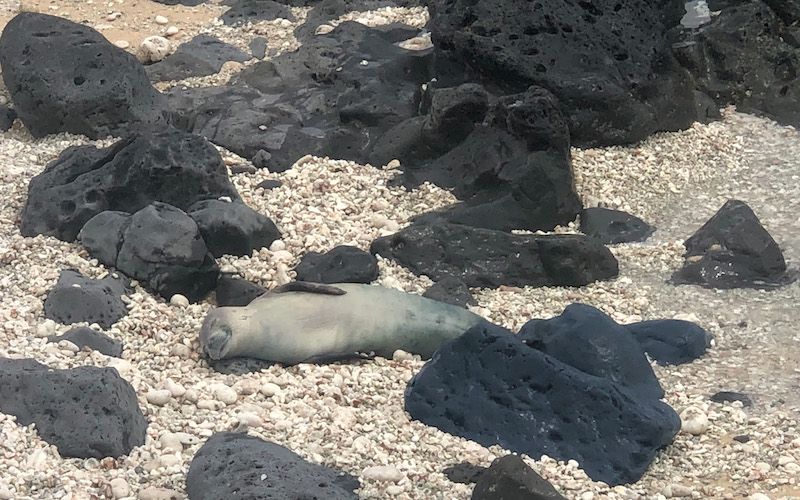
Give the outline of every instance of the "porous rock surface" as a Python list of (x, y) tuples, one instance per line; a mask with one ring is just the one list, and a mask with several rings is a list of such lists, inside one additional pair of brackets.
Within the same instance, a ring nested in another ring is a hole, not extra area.
[(580, 231), (589, 236), (596, 238), (604, 244), (613, 244), (645, 241), (656, 229), (634, 215), (621, 211), (598, 207), (591, 207), (580, 211)]
[(48, 294), (44, 302), (44, 313), (46, 317), (62, 324), (70, 324), (79, 322), (96, 323), (104, 328), (108, 328), (128, 313), (126, 306), (121, 297), (131, 292), (130, 282), (127, 277), (118, 273), (111, 274), (101, 279), (91, 279), (74, 270), (66, 269), (61, 271), (58, 281)]
[(464, 281), (459, 278), (451, 276), (447, 276), (436, 282), (423, 293), (422, 296), (457, 306), (466, 308), (470, 305), (477, 305), (478, 303), (472, 295), (470, 290)]
[(566, 500), (566, 498), (556, 491), (554, 487), (531, 468), (517, 455), (506, 455), (494, 460), (490, 466), (477, 479), (471, 500)]
[(460, 79), (471, 72), (477, 79), (507, 92), (522, 92), (533, 84), (546, 88), (557, 97), (566, 116), (574, 143), (581, 147), (635, 142), (659, 130), (678, 130), (688, 127), (695, 118), (692, 78), (676, 61), (664, 36), (663, 12), (660, 2), (622, 2), (611, 0), (571, 3), (568, 8), (560, 0), (539, 0), (528, 2), (513, 0), (433, 0), (427, 3), (431, 17), (432, 40), (441, 58), (454, 60), (468, 68), (450, 68), (451, 78)]
[(294, 270), (298, 281), (307, 281), (325, 283), (370, 283), (377, 279), (379, 274), (378, 263), (376, 257), (356, 247), (345, 245), (340, 245), (324, 253), (314, 252), (306, 253)]
[(580, 286), (599, 280), (610, 279), (618, 274), (618, 263), (609, 250), (598, 242), (580, 235), (522, 235), (447, 223), (437, 222), (429, 224), (414, 224), (392, 235), (378, 238), (371, 243), (370, 252), (396, 261), (418, 275), (424, 274), (436, 280), (451, 276), (459, 277), (469, 286), (479, 287), (520, 286)]
[(638, 393), (647, 398), (658, 399), (664, 397), (664, 391), (660, 385), (645, 355), (644, 349), (626, 329), (597, 308), (584, 304), (570, 304), (559, 316), (546, 320), (534, 319), (525, 324), (518, 333), (518, 337), (529, 347), (540, 351), (587, 374), (604, 378)]
[(166, 102), (162, 95), (152, 87), (142, 66), (134, 56), (115, 46), (93, 28), (58, 17), (31, 12), (21, 12), (7, 24), (0, 38), (0, 63), (5, 83), (10, 92), (17, 113), (28, 130), (36, 137), (62, 132), (82, 134), (94, 139), (103, 138), (108, 135), (123, 136), (156, 123), (165, 123)]
[(758, 218), (748, 205), (738, 200), (728, 200), (703, 226), (684, 242), (686, 250), (684, 266), (673, 275), (673, 280), (677, 283), (689, 283), (716, 288), (750, 287), (771, 288), (792, 282), (796, 277), (796, 273), (788, 270), (780, 247), (761, 224)]
[(607, 378), (591, 375), (528, 346), (508, 330), (491, 325), (477, 326), (440, 348), (430, 361), (409, 381), (405, 394), (405, 407), (413, 419), (487, 446), (497, 444), (507, 449), (537, 458), (545, 454), (558, 460), (574, 459), (593, 480), (613, 485), (635, 482), (643, 474), (658, 451), (670, 443), (680, 429), (680, 419), (672, 408), (658, 400), (629, 389)]
[(270, 499), (313, 498), (337, 500), (359, 498), (352, 490), (359, 487), (358, 479), (348, 474), (326, 467), (308, 462), (287, 448), (243, 433), (219, 432), (209, 438), (194, 456), (186, 478), (186, 490), (190, 500), (216, 500), (224, 498)]
[(197, 225), (186, 213), (166, 203), (155, 202), (132, 215), (122, 212), (106, 211), (99, 214), (86, 223), (79, 236), (80, 241), (92, 255), (105, 265), (114, 267), (140, 281), (156, 293), (168, 300), (175, 294), (181, 294), (191, 301), (199, 301), (215, 287), (219, 269), (218, 265), (208, 250)]
[(144, 444), (147, 425), (147, 421), (138, 404), (135, 389), (115, 369), (83, 366), (65, 370), (53, 369), (32, 359), (14, 359), (0, 358), (0, 411), (17, 417), (17, 422), (22, 425), (34, 423), (41, 438), (57, 447), (60, 454), (65, 457), (90, 458), (119, 457), (128, 453), (135, 447)]
[(689, 321), (673, 319), (656, 319), (623, 325), (641, 345), (650, 358), (662, 365), (676, 365), (690, 362), (703, 356), (711, 345), (712, 335), (699, 325)]
[(120, 141), (107, 148), (100, 149), (92, 146), (76, 146), (67, 148), (38, 175), (30, 181), (27, 198), (21, 215), (20, 230), (24, 236), (50, 235), (65, 241), (73, 241), (85, 223), (94, 216), (106, 210), (134, 213), (154, 201), (168, 203), (184, 210), (196, 201), (224, 196), (239, 201), (239, 195), (227, 177), (227, 170), (215, 148), (202, 137), (169, 128), (159, 128)]

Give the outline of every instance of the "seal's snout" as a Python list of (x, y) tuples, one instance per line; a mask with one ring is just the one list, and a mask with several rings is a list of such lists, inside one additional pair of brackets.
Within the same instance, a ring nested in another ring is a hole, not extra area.
[(210, 358), (215, 360), (222, 359), (228, 351), (229, 344), (232, 334), (231, 328), (224, 321), (219, 315), (217, 310), (214, 310), (209, 313), (204, 321), (199, 333), (199, 342), (203, 349)]

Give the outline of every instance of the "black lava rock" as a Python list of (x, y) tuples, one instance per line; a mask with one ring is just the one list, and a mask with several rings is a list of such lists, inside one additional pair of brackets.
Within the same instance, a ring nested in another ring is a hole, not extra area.
[(208, 0), (153, 0), (159, 3), (167, 5), (175, 5), (180, 4), (186, 6), (196, 6), (206, 2)]
[(312, 252), (305, 254), (294, 270), (297, 274), (296, 280), (324, 283), (370, 283), (378, 278), (379, 271), (376, 257), (356, 247), (344, 245), (340, 245), (324, 253)]
[(67, 370), (52, 369), (31, 359), (14, 359), (0, 358), (0, 412), (16, 416), (18, 425), (35, 424), (38, 435), (47, 442), (57, 447), (60, 455), (64, 457), (89, 458), (119, 457), (129, 453), (133, 448), (144, 444), (147, 422), (138, 404), (135, 389), (112, 368), (101, 368), (93, 366), (82, 366)]
[(248, 22), (253, 23), (268, 20), (274, 20), (279, 18), (286, 19), (293, 22), (297, 20), (287, 6), (272, 0), (226, 0), (225, 4), (232, 7), (220, 16), (224, 24), (229, 25), (238, 25)]
[(744, 407), (750, 407), (753, 403), (751, 398), (746, 394), (737, 392), (727, 391), (722, 391), (716, 393), (709, 397), (710, 400), (714, 402), (721, 403), (740, 401)]
[(713, 9), (720, 11), (698, 30), (687, 30), (679, 25), (668, 32), (678, 59), (696, 79), (698, 89), (713, 98), (720, 107), (735, 103), (737, 110), (765, 115), (782, 123), (796, 125), (800, 124), (800, 82), (796, 70), (800, 64), (796, 26), (792, 24), (799, 10), (796, 2), (772, 0), (766, 2), (736, 2)]
[(21, 215), (20, 230), (24, 236), (51, 235), (65, 241), (73, 241), (85, 223), (99, 213), (107, 210), (134, 213), (154, 201), (168, 203), (184, 210), (197, 201), (225, 196), (233, 200), (240, 200), (238, 194), (228, 178), (226, 168), (217, 149), (202, 137), (168, 128), (160, 128), (118, 142), (108, 148), (100, 149), (90, 146), (68, 147), (38, 175), (30, 181), (27, 200)]
[(437, 281), (449, 276), (459, 277), (470, 287), (486, 287), (495, 288), (501, 285), (522, 286), (582, 286), (591, 282), (615, 277), (618, 273), (618, 263), (609, 250), (598, 242), (580, 235), (520, 235), (447, 223), (411, 225), (395, 234), (373, 240), (370, 252), (396, 261), (418, 275), (424, 274)]
[(75, 327), (59, 336), (50, 336), (47, 341), (56, 343), (62, 340), (66, 340), (71, 342), (80, 348), (86, 347), (99, 352), (107, 356), (117, 357), (121, 357), (123, 346), (119, 341), (113, 339), (102, 333), (87, 327)]
[(262, 59), (266, 56), (267, 46), (267, 39), (263, 37), (256, 37), (250, 42), (249, 47), (251, 51), (252, 56), (257, 59)]
[(575, 459), (593, 480), (615, 485), (635, 482), (644, 473), (657, 451), (670, 443), (680, 428), (680, 418), (670, 407), (658, 400), (645, 397), (605, 378), (590, 375), (526, 345), (509, 331), (492, 325), (483, 325), (471, 329), (458, 338), (441, 347), (433, 357), (410, 381), (405, 392), (405, 408), (413, 418), (452, 434), (473, 440), (486, 446), (497, 445), (538, 459), (543, 453), (558, 460)]
[(17, 113), (14, 109), (7, 106), (0, 106), (0, 131), (8, 131), (12, 126), (14, 121), (17, 117)]
[(478, 305), (478, 302), (473, 297), (469, 288), (464, 281), (456, 277), (450, 276), (446, 276), (441, 280), (436, 282), (423, 293), (422, 296), (453, 305), (466, 308), (469, 305)]
[(211, 75), (219, 72), (225, 62), (230, 61), (245, 62), (252, 57), (232, 45), (223, 42), (217, 38), (209, 35), (199, 34), (189, 41), (179, 45), (177, 49), (162, 60), (146, 67), (146, 71), (151, 81), (156, 82), (160, 81), (181, 80), (191, 77), (197, 77)]
[(31, 12), (22, 12), (9, 21), (0, 37), (0, 64), (3, 69), (3, 78), (9, 91), (17, 113), (28, 130), (36, 137), (62, 132), (85, 135), (92, 139), (104, 138), (108, 135), (123, 136), (156, 123), (165, 123), (165, 101), (161, 93), (152, 87), (140, 62), (132, 55), (110, 43), (103, 35), (90, 27), (53, 16)]
[(249, 255), (254, 251), (268, 246), (275, 240), (280, 238), (280, 233), (272, 220), (241, 202), (228, 202), (220, 200), (204, 200), (192, 204), (187, 211), (188, 215), (195, 221), (208, 248), (214, 257), (219, 257), (225, 254), (238, 256)]
[(580, 214), (580, 231), (589, 236), (596, 238), (604, 244), (612, 244), (645, 241), (656, 229), (639, 218), (626, 212), (597, 207), (584, 209)]
[(605, 378), (619, 385), (640, 393), (644, 398), (661, 399), (665, 395), (655, 375), (642, 347), (628, 331), (603, 312), (589, 305), (576, 303), (566, 307), (561, 315), (547, 320), (533, 319), (526, 323), (519, 332), (518, 337), (530, 347), (538, 350), (589, 375)]
[[(113, 266), (130, 276), (141, 281), (147, 287), (168, 300), (176, 293), (184, 295), (192, 302), (199, 301), (215, 287), (218, 274), (218, 265), (208, 250), (197, 225), (186, 213), (170, 205), (156, 202), (131, 215), (112, 212), (102, 212), (87, 222), (80, 234), (80, 241), (94, 258), (109, 258), (109, 261), (101, 261), (104, 265)], [(108, 239), (109, 226), (114, 228), (110, 234), (122, 234), (119, 240)]]
[(685, 241), (686, 253), (686, 261), (682, 269), (676, 272), (672, 278), (675, 283), (697, 284), (710, 288), (735, 288), (739, 287), (772, 288), (792, 282), (796, 279), (795, 273), (787, 272), (786, 264), (779, 246), (764, 228), (755, 214), (745, 203), (737, 200), (730, 200), (693, 235)]
[[(534, 4), (512, 0), (433, 0), (428, 2), (432, 39), (440, 59), (454, 60), (449, 71), (459, 80), (466, 73), (501, 93), (522, 92), (532, 85), (544, 87), (556, 96), (568, 120), (573, 142), (580, 147), (635, 142), (658, 130), (676, 130), (689, 127), (695, 116), (692, 78), (676, 61), (663, 33), (668, 27), (663, 24), (662, 2), (619, 2), (615, 0), (597, 0), (566, 5), (559, 0), (541, 0)], [(440, 74), (440, 80), (447, 81), (449, 74)]]
[(475, 465), (468, 462), (462, 462), (443, 469), (443, 472), (450, 481), (462, 484), (468, 484), (475, 483), (479, 478), (487, 469), (484, 467)]
[(558, 493), (552, 485), (533, 470), (517, 455), (506, 455), (494, 460), (490, 467), (478, 478), (470, 500), (496, 500), (500, 499), (515, 500), (567, 500), (564, 496)]
[(70, 324), (79, 322), (96, 323), (103, 328), (108, 328), (126, 315), (128, 311), (120, 296), (132, 292), (128, 278), (117, 273), (113, 273), (99, 280), (88, 278), (74, 270), (62, 270), (56, 285), (49, 291), (44, 303), (44, 316), (62, 324)]
[(690, 362), (703, 356), (710, 346), (713, 336), (697, 324), (688, 321), (678, 320), (662, 319), (632, 323), (624, 326), (640, 344), (647, 354), (660, 365), (676, 365)]
[(256, 188), (262, 188), (265, 190), (269, 190), (281, 187), (283, 185), (281, 181), (276, 179), (267, 179), (256, 185)]
[(234, 278), (225, 274), (221, 274), (218, 280), (216, 290), (217, 306), (247, 306), (252, 300), (265, 293), (267, 289), (242, 279)]
[(211, 436), (195, 454), (186, 477), (186, 490), (190, 500), (216, 500), (228, 498), (237, 498), (258, 500), (299, 498), (335, 500), (359, 498), (352, 490), (361, 487), (357, 478), (330, 468), (308, 462), (285, 447), (243, 433), (221, 432)]

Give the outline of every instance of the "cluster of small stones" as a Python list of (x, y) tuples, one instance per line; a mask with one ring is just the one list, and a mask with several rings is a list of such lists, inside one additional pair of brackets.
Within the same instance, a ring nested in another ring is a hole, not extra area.
[[(90, 143), (105, 147), (113, 140), (91, 141), (64, 133), (35, 140), (18, 125), (0, 136), (0, 320), (0, 357), (32, 357), (57, 369), (86, 365), (113, 366), (133, 385), (150, 423), (146, 443), (121, 459), (64, 459), (31, 428), (17, 425), (13, 417), (0, 415), (0, 499), (148, 499), (185, 498), (184, 479), (194, 453), (213, 432), (238, 429), (284, 445), (311, 461), (343, 469), (362, 478), (362, 499), (468, 499), (473, 488), (447, 481), (441, 469), (462, 460), (485, 466), (508, 452), (498, 447), (486, 448), (410, 420), (403, 410), (403, 390), (423, 362), (406, 354), (359, 364), (277, 367), (240, 377), (212, 372), (201, 357), (195, 334), (213, 299), (196, 305), (169, 304), (137, 287), (127, 299), (129, 314), (107, 331), (126, 346), (122, 360), (78, 349), (68, 342), (48, 344), (45, 337), (69, 329), (43, 318), (42, 301), (63, 268), (74, 268), (93, 278), (109, 273), (78, 246), (47, 237), (23, 238), (16, 227), (30, 179), (67, 146)], [(797, 284), (771, 293), (754, 290), (717, 291), (667, 285), (666, 280), (682, 264), (683, 241), (731, 195), (745, 198), (786, 251), (790, 263), (799, 256), (800, 246), (786, 245), (800, 230), (797, 226), (800, 139), (795, 129), (727, 111), (724, 121), (672, 134), (659, 134), (635, 146), (572, 151), (577, 188), (584, 203), (628, 210), (660, 228), (645, 244), (616, 245), (612, 250), (620, 262), (620, 279), (579, 288), (504, 288), (472, 291), (480, 304), (473, 310), (515, 331), (529, 319), (556, 316), (570, 302), (596, 305), (621, 323), (667, 317), (695, 320), (716, 336), (714, 348), (702, 359), (680, 367), (654, 367), (667, 393), (665, 400), (686, 418), (686, 427), (637, 484), (613, 487), (589, 479), (575, 461), (562, 462), (546, 457), (525, 461), (570, 499), (734, 498), (777, 499), (799, 496), (800, 436), (797, 427), (798, 339), (794, 306), (800, 299)], [(236, 174), (232, 179), (246, 203), (275, 220), (284, 238), (248, 257), (220, 258), (221, 268), (270, 288), (293, 278), (292, 268), (305, 253), (348, 243), (365, 249), (377, 237), (406, 226), (410, 217), (455, 201), (449, 192), (427, 184), (412, 192), (386, 185), (398, 164), (371, 166), (308, 156), (284, 173)], [(253, 36), (267, 36), (271, 47), (291, 51), (293, 25), (278, 20), (233, 29), (215, 24), (200, 28), (226, 41), (246, 45)], [(380, 258), (380, 284), (420, 294), (432, 282)], [(711, 403), (707, 396), (721, 390), (740, 390), (753, 396), (755, 405)], [(265, 179), (279, 179), (284, 186), (268, 191), (254, 187)], [(228, 166), (244, 165), (247, 161), (223, 150)], [(216, 85), (215, 76), (180, 85)], [(381, 9), (373, 16), (394, 19)], [(559, 231), (575, 231), (575, 223)]]

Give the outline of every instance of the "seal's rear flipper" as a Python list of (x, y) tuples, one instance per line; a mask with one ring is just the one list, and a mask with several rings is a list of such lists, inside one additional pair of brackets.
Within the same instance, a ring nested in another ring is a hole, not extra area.
[(345, 290), (331, 285), (321, 283), (302, 281), (294, 281), (277, 287), (271, 290), (270, 293), (301, 292), (305, 292), (332, 295), (343, 295), (347, 293)]
[(350, 352), (348, 353), (329, 353), (310, 357), (300, 363), (319, 364), (327, 364), (339, 361), (370, 360), (374, 359), (375, 355), (375, 352), (367, 353)]

